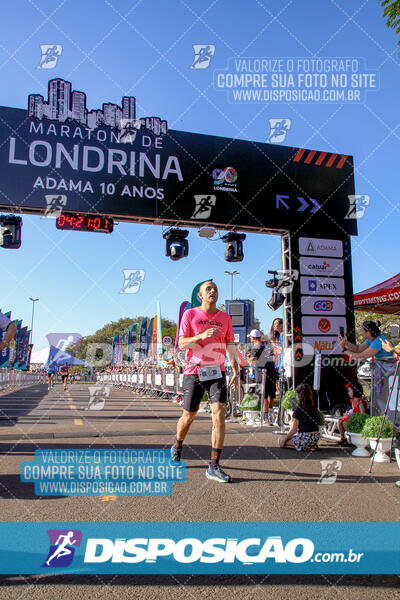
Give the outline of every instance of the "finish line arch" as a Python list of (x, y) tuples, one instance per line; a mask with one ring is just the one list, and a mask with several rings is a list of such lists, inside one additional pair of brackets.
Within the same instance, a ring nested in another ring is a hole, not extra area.
[[(0, 211), (44, 215), (48, 207), (48, 197), (63, 196), (63, 210), (69, 213), (107, 217), (126, 222), (198, 228), (208, 224), (220, 230), (282, 235), (282, 269), (299, 271), (299, 276), (284, 306), (286, 341), (292, 347), (300, 365), (305, 347), (333, 357), (340, 353), (335, 341), (340, 327), (344, 327), (350, 340), (355, 340), (350, 236), (357, 235), (353, 162), (352, 156), (312, 150), (171, 130), (166, 121), (156, 117), (136, 118), (135, 97), (123, 97), (121, 105), (103, 104), (103, 110), (87, 110), (85, 93), (73, 90), (70, 82), (60, 79), (49, 81), (47, 100), (35, 93), (28, 96), (28, 110), (0, 106)], [(311, 378), (312, 367), (309, 360), (307, 367), (294, 366), (292, 384)], [(329, 379), (329, 365), (324, 360), (325, 380)]]

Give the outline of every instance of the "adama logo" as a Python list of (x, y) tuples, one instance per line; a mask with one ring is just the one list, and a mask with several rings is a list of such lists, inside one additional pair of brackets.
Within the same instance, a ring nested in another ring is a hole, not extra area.
[(319, 330), (323, 333), (327, 333), (329, 332), (331, 328), (331, 324), (328, 318), (323, 318), (319, 320), (318, 325)]
[(51, 529), (47, 531), (48, 537), (49, 535), (50, 547), (45, 561), (42, 565), (42, 567), (67, 567), (72, 563), (74, 556), (75, 548), (80, 546), (82, 538), (82, 533), (80, 530), (70, 529)]

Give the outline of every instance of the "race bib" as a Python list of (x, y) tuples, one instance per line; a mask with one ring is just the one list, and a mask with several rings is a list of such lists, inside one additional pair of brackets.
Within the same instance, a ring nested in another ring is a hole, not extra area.
[(214, 379), (221, 378), (222, 376), (221, 370), (219, 365), (214, 365), (212, 366), (206, 366), (198, 367), (198, 373), (199, 381), (205, 381)]

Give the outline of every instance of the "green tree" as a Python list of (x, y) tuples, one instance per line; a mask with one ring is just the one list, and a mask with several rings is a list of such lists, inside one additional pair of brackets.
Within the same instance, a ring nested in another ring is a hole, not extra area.
[(356, 339), (357, 343), (361, 343), (364, 341), (361, 332), (360, 334), (362, 322), (368, 320), (377, 321), (381, 322), (380, 329), (384, 334), (395, 342), (399, 339), (395, 337), (391, 337), (391, 325), (399, 325), (400, 315), (393, 315), (374, 313), (370, 313), (362, 311), (355, 311), (356, 333)]
[[(381, 0), (381, 5), (384, 9), (383, 16), (387, 18), (386, 23), (387, 27), (395, 30), (396, 34), (400, 34), (400, 0)], [(400, 40), (397, 45), (400, 47)]]

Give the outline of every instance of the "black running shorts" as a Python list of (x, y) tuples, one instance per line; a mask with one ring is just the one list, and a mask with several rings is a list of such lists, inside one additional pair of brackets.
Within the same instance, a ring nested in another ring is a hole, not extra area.
[(223, 371), (221, 378), (200, 382), (198, 375), (191, 375), (185, 374), (183, 380), (183, 390), (184, 410), (191, 412), (197, 412), (205, 392), (207, 392), (210, 402), (215, 403), (213, 402), (227, 403), (227, 390), (225, 373)]

